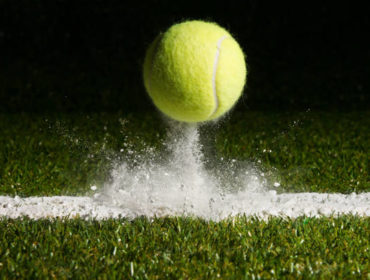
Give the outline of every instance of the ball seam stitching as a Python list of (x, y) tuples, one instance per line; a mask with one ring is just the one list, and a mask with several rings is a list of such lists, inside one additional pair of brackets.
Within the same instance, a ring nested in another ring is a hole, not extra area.
[(221, 50), (221, 45), (224, 40), (229, 36), (227, 35), (223, 35), (217, 42), (216, 48), (216, 52), (214, 62), (213, 68), (212, 83), (213, 95), (215, 103), (215, 107), (214, 109), (209, 116), (209, 117), (213, 115), (217, 110), (219, 106), (219, 102), (217, 94), (216, 83), (216, 79), (217, 69), (219, 61), (219, 58)]

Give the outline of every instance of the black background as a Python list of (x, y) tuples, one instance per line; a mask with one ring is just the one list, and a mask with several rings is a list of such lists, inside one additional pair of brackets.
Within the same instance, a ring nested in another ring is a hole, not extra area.
[(321, 3), (313, 1), (272, 1), (164, 1), (36, 0), (0, 0), (0, 112), (77, 112), (112, 111), (131, 112), (153, 110), (153, 106), (145, 92), (142, 80), (142, 64), (147, 46), (159, 32), (164, 31), (174, 23), (190, 19), (201, 19), (216, 22), (230, 31), (238, 41), (246, 54), (248, 66), (248, 80), (242, 100), (238, 103), (237, 110), (358, 110), (369, 109), (369, 99), (370, 49), (368, 41), (370, 27), (368, 10), (354, 1), (344, 2)]

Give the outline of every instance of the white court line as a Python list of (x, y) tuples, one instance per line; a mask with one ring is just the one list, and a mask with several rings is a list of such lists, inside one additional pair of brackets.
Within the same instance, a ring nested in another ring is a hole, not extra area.
[[(270, 216), (276, 216), (294, 218), (305, 215), (308, 216), (324, 216), (349, 214), (370, 217), (370, 193), (355, 194), (355, 193), (347, 195), (341, 194), (313, 193), (289, 193), (277, 194), (273, 191), (262, 193), (249, 193), (239, 194), (236, 199), (235, 195), (227, 197), (221, 202), (217, 202), (206, 211), (197, 211), (195, 208), (193, 213), (185, 212), (181, 212), (181, 209), (173, 209), (165, 205), (161, 205), (149, 206), (141, 208), (125, 207), (116, 207), (90, 197), (57, 196), (47, 197), (32, 197), (24, 198), (4, 196), (0, 196), (0, 217), (17, 218), (27, 216), (32, 219), (64, 217), (72, 218), (79, 217), (86, 219), (95, 219), (99, 220), (113, 218), (125, 217), (131, 219), (141, 216), (156, 217), (171, 215), (190, 215), (213, 220), (220, 220), (232, 216), (243, 214), (250, 216), (256, 216), (262, 219), (266, 219)], [(229, 204), (229, 208), (224, 206)]]

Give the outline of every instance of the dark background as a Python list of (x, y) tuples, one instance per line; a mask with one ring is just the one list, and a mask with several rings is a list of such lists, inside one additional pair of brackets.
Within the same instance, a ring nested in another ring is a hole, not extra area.
[(369, 11), (364, 7), (356, 5), (355, 1), (340, 3), (313, 3), (309, 1), (299, 1), (295, 4), (279, 1), (244, 1), (242, 5), (234, 1), (169, 1), (31, 0), (0, 0), (0, 112), (77, 112), (116, 111), (129, 112), (153, 110), (153, 106), (146, 95), (142, 81), (142, 64), (147, 46), (160, 31), (165, 31), (171, 24), (188, 19), (200, 19), (214, 21), (227, 28), (239, 42), (247, 56), (248, 70), (248, 81), (242, 101), (238, 103), (237, 110), (369, 110), (369, 98), (370, 50), (368, 41), (369, 33)]

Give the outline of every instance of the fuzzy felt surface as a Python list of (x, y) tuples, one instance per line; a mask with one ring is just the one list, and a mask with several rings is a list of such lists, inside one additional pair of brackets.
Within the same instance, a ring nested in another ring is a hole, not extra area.
[(188, 21), (174, 25), (163, 34), (159, 35), (149, 47), (144, 63), (144, 83), (149, 95), (158, 109), (171, 118), (179, 121), (190, 122), (202, 122), (218, 118), (227, 112), (236, 102), (242, 93), (246, 78), (246, 66), (243, 52), (238, 44), (226, 30), (214, 23), (199, 21)]

